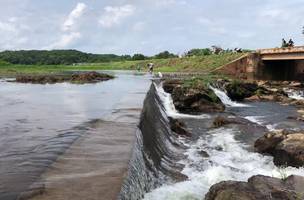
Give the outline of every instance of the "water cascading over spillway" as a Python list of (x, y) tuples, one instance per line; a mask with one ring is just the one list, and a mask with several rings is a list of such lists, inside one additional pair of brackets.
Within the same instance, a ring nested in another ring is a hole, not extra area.
[[(282, 169), (275, 166), (272, 157), (266, 156), (250, 151), (247, 144), (235, 139), (235, 135), (242, 134), (237, 126), (233, 128), (206, 128), (210, 130), (196, 128), (203, 125), (206, 120), (211, 120), (212, 116), (208, 114), (203, 117), (196, 117), (189, 115), (184, 115), (177, 112), (174, 107), (170, 94), (164, 92), (160, 85), (155, 84), (151, 86), (150, 90), (145, 101), (138, 133), (138, 140), (130, 166), (129, 174), (122, 189), (120, 199), (169, 200), (204, 199), (205, 195), (213, 184), (228, 180), (245, 181), (252, 176), (260, 174), (268, 176), (281, 177), (283, 170), (285, 175), (304, 175), (304, 169), (288, 167)], [(190, 139), (180, 138), (170, 130), (169, 125), (168, 116), (178, 118), (184, 120), (189, 119), (192, 123), (187, 127), (200, 137), (196, 139)], [(229, 106), (240, 106), (244, 107), (244, 104), (239, 105), (235, 102), (231, 103), (226, 94), (222, 96), (222, 91), (218, 95), (229, 102)], [(189, 179), (175, 179), (178, 175), (178, 170)]]
[(231, 100), (225, 92), (217, 88), (210, 86), (209, 86), (211, 90), (213, 90), (214, 93), (219, 97), (223, 104), (224, 104), (229, 107), (248, 107), (248, 105), (240, 103), (235, 102)]
[(152, 85), (145, 100), (143, 109), (137, 134), (137, 140), (134, 149), (132, 158), (130, 162), (128, 174), (122, 187), (119, 199), (130, 200), (142, 199), (145, 193), (150, 191), (158, 187), (167, 182), (174, 182), (182, 176), (179, 172), (182, 168), (181, 164), (177, 164), (178, 161), (182, 159), (185, 147), (183, 145), (179, 140), (177, 135), (171, 131), (167, 114), (154, 84)]

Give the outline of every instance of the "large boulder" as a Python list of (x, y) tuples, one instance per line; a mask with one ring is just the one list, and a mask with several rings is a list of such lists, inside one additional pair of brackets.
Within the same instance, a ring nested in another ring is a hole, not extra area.
[(234, 101), (241, 101), (254, 95), (255, 95), (259, 88), (261, 90), (257, 84), (253, 83), (249, 83), (237, 81), (232, 81), (225, 85), (225, 90), (227, 91), (227, 95)]
[(284, 180), (276, 178), (259, 175), (251, 177), (247, 182), (227, 181), (221, 182), (212, 186), (209, 191), (205, 196), (205, 200), (304, 200), (304, 195), (303, 193), (304, 189), (304, 177), (298, 176), (290, 176)]
[(296, 167), (300, 167), (304, 165), (304, 133), (292, 132), (280, 131), (276, 131), (278, 132), (267, 133), (262, 137), (258, 139), (255, 143), (255, 150), (261, 153), (266, 153), (272, 155), (274, 158), (274, 163), (277, 165), (286, 165)]
[(204, 112), (220, 112), (225, 110), (225, 106), (224, 105), (211, 89), (207, 88), (198, 88), (184, 87), (180, 85), (178, 85), (173, 89), (172, 94), (172, 98), (175, 106), (178, 111), (185, 113), (190, 113), (194, 114)]

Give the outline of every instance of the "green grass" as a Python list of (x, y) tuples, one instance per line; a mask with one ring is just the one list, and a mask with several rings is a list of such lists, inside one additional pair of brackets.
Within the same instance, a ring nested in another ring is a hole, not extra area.
[(147, 71), (147, 64), (151, 62), (155, 64), (155, 71), (164, 72), (200, 72), (202, 73), (209, 72), (242, 56), (245, 54), (228, 53), (224, 54), (185, 58), (159, 59), (148, 60), (140, 61), (132, 61), (114, 62), (93, 64), (71, 65), (70, 66), (64, 65), (46, 65), (42, 66), (32, 65), (14, 65), (0, 62), (0, 76), (15, 76), (19, 74), (42, 74), (57, 73), (61, 73), (65, 71), (76, 70), (136, 70), (139, 65), (143, 71)]

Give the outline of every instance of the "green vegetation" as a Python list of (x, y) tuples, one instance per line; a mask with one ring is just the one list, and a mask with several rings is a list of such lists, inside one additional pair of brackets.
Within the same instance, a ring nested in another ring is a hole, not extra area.
[(73, 50), (54, 50), (50, 51), (42, 50), (31, 50), (27, 51), (21, 50), (23, 51), (6, 51), (0, 52), (0, 59), (7, 62), (14, 64), (35, 65), (69, 65), (75, 63), (92, 63), (107, 62), (114, 61), (131, 60), (131, 56), (127, 55), (123, 56), (119, 56), (112, 54), (96, 54), (84, 53), (79, 51)]
[(194, 56), (200, 56), (211, 55), (212, 53), (212, 51), (208, 48), (204, 48), (206, 49), (193, 49), (187, 52), (186, 55), (187, 56), (189, 57)]
[(14, 76), (17, 74), (36, 74), (59, 73), (71, 70), (136, 70), (140, 66), (143, 71), (147, 71), (147, 64), (151, 62), (155, 64), (155, 72), (195, 72), (206, 73), (211, 71), (242, 56), (245, 54), (239, 53), (223, 53), (223, 54), (191, 57), (160, 59), (134, 60), (121, 61), (109, 62), (82, 64), (66, 65), (47, 65), (43, 64), (39, 65), (31, 65), (9, 64), (6, 62), (0, 61), (0, 76)]
[(170, 51), (166, 51), (162, 52), (154, 56), (155, 59), (163, 59), (174, 58), (178, 58), (178, 56), (169, 52)]

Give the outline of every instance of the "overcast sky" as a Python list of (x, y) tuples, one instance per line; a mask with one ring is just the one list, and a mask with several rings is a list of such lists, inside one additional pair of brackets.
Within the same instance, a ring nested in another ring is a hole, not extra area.
[(200, 48), (218, 45), (224, 48), (233, 48), (237, 47), (254, 49), (280, 46), (282, 37), (294, 39), (296, 45), (304, 45), (304, 38), (301, 33), (304, 22), (304, 0), (298, 0), (182, 0), (51, 0), (0, 0), (0, 50), (39, 49), (76, 49), (87, 52), (98, 53), (132, 54), (141, 52), (148, 55), (152, 55), (164, 50), (168, 50), (177, 53), (181, 53), (192, 48)]

